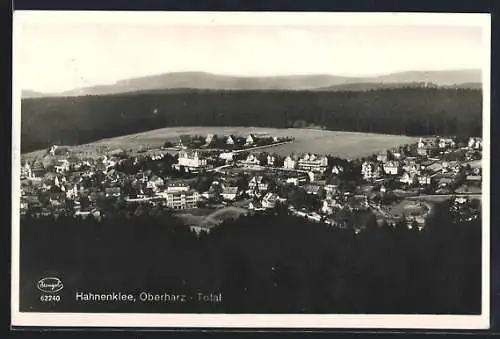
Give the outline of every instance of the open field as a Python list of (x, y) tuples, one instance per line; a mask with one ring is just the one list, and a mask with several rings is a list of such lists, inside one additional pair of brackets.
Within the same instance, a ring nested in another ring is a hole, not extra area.
[(187, 213), (180, 213), (176, 214), (176, 217), (180, 218), (182, 221), (184, 225), (198, 225), (202, 224), (205, 219), (205, 217), (197, 215), (195, 215), (185, 212)]
[(430, 204), (421, 201), (409, 200), (402, 200), (404, 201), (386, 207), (385, 210), (390, 214), (397, 218), (401, 217), (404, 215), (408, 217), (411, 216), (426, 216), (430, 211)]
[(205, 219), (200, 225), (208, 228), (213, 227), (221, 223), (226, 220), (231, 219), (235, 219), (244, 214), (248, 213), (248, 210), (243, 208), (232, 206), (228, 206), (230, 207), (220, 209), (209, 215)]
[[(416, 142), (419, 138), (397, 135), (375, 134), (370, 133), (348, 132), (307, 129), (285, 129), (242, 127), (170, 127), (107, 139), (103, 139), (89, 144), (71, 147), (76, 151), (91, 150), (100, 148), (109, 150), (120, 148), (127, 150), (141, 148), (156, 148), (162, 146), (165, 141), (175, 139), (182, 135), (189, 134), (206, 135), (210, 133), (221, 135), (233, 134), (245, 136), (251, 133), (258, 134), (266, 134), (279, 137), (290, 136), (295, 137), (295, 141), (291, 143), (273, 146), (263, 149), (268, 151), (286, 155), (292, 152), (313, 152), (333, 155), (346, 158), (354, 158), (369, 155), (375, 152), (382, 151), (395, 146)], [(37, 151), (25, 155), (41, 153)]]
[(225, 220), (230, 219), (237, 219), (240, 215), (248, 213), (247, 209), (241, 207), (231, 206), (215, 210), (209, 209), (200, 209), (188, 210), (177, 213), (175, 215), (183, 220), (184, 224), (192, 226), (194, 225), (199, 227), (208, 229), (217, 226)]

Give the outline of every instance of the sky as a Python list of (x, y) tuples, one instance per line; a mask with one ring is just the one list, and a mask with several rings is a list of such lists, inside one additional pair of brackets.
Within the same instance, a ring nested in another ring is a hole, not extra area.
[(304, 23), (291, 20), (278, 24), (269, 21), (217, 22), (202, 20), (198, 22), (192, 20), (188, 23), (153, 20), (136, 21), (95, 19), (91, 20), (51, 20), (40, 17), (36, 20), (24, 20), (14, 17), (15, 76), (21, 88), (47, 93), (53, 93), (88, 86), (113, 83), (119, 80), (141, 76), (183, 71), (201, 71), (219, 74), (253, 76), (307, 74), (325, 74), (349, 76), (365, 76), (386, 74), (400, 71), (423, 70), (478, 69), (483, 65), (484, 46), (481, 26), (455, 24), (445, 25), (441, 22), (415, 23), (406, 24), (400, 20), (394, 23), (360, 24), (350, 24), (344, 20), (338, 22), (321, 20)]

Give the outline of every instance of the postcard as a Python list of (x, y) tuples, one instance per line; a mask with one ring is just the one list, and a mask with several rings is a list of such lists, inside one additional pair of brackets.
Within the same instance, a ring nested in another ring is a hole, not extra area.
[(425, 13), (166, 12), (111, 12), (15, 11), (13, 23), (12, 274), (12, 326), (83, 327), (282, 329), (489, 329), (490, 259), (489, 231), (490, 129), (490, 20), (489, 14)]

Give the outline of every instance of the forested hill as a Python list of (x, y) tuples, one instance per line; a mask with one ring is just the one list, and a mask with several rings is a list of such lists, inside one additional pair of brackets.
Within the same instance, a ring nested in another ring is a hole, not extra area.
[(327, 91), (239, 91), (185, 90), (163, 91), (114, 95), (53, 98), (22, 99), (22, 152), (48, 147), (51, 144), (79, 144), (116, 136), (171, 126), (249, 126), (282, 128), (303, 127), (310, 124), (319, 125), (331, 130), (336, 130), (410, 135), (480, 135), (482, 128), (482, 92), (478, 89), (450, 88), (418, 88), (413, 87), (359, 91), (331, 92)]
[(372, 84), (372, 88), (381, 85), (424, 83), (434, 84), (438, 86), (450, 86), (454, 87), (472, 83), (476, 86), (481, 83), (481, 70), (477, 69), (459, 70), (411, 71), (399, 72), (378, 76), (351, 77), (323, 74), (295, 75), (267, 76), (233, 76), (194, 71), (190, 72), (175, 72), (125, 79), (114, 83), (74, 89), (60, 93), (35, 93), (27, 91), (23, 92), (23, 98), (32, 97), (56, 97), (98, 95), (106, 95), (157, 90), (182, 89), (182, 88), (216, 90), (315, 90), (333, 86), (335, 88), (357, 84)]

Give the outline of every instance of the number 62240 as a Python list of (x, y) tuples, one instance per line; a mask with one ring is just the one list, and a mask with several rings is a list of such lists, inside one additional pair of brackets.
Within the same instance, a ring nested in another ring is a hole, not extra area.
[(59, 302), (60, 300), (60, 295), (41, 295), (40, 297), (40, 301), (43, 302)]

